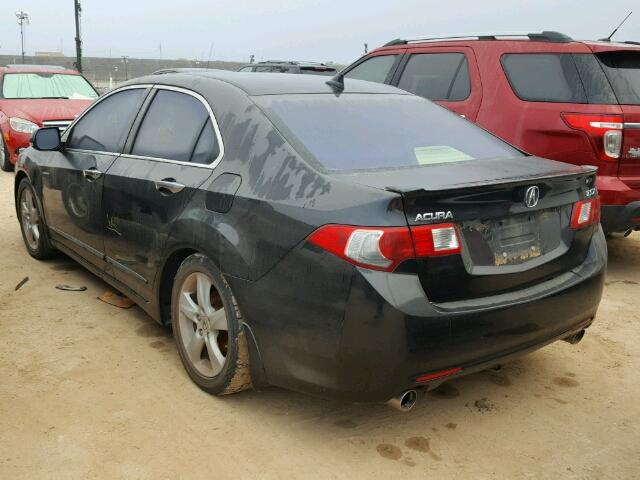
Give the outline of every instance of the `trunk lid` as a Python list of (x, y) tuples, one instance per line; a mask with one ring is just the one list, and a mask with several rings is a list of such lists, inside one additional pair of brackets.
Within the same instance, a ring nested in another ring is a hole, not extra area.
[(464, 162), (400, 171), (359, 174), (358, 182), (401, 193), (408, 224), (414, 226), (429, 224), (453, 223), (457, 226), (462, 246), (461, 255), (428, 258), (417, 262), (420, 279), (430, 300), (436, 302), (456, 301), (503, 293), (539, 282), (570, 270), (580, 264), (586, 256), (590, 239), (598, 225), (577, 231), (570, 228), (573, 205), (580, 200), (595, 196), (595, 168), (570, 165), (532, 157)]

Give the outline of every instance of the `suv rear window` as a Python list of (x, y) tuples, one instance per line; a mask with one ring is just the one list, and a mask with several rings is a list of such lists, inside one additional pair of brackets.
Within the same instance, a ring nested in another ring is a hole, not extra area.
[(268, 95), (254, 98), (285, 137), (300, 152), (307, 152), (328, 170), (362, 170), (419, 166), (488, 158), (522, 156), (520, 152), (482, 129), (437, 105), (417, 96), (394, 94), (343, 94), (339, 96), (328, 94), (308, 95)]
[(467, 59), (463, 53), (428, 53), (426, 54), (415, 54), (411, 56), (401, 76), (398, 87), (402, 89), (431, 100), (438, 101), (462, 101), (470, 95), (470, 84)]
[(591, 54), (504, 54), (501, 60), (504, 70), (515, 94), (521, 99), (527, 101), (571, 103), (616, 104), (617, 102), (610, 85), (596, 58)]
[(614, 90), (620, 104), (625, 104), (640, 105), (640, 52), (632, 51), (619, 51), (603, 53), (597, 55)]

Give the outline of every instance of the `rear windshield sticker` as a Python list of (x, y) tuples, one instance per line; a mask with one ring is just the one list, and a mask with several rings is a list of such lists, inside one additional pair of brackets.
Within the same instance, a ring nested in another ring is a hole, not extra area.
[(414, 153), (419, 165), (431, 165), (436, 164), (460, 162), (462, 161), (473, 160), (473, 158), (465, 153), (449, 146), (430, 146), (426, 147), (414, 147)]

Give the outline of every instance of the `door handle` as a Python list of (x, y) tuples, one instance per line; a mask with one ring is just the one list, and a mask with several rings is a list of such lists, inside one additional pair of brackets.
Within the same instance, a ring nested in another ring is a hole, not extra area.
[(154, 181), (155, 188), (162, 194), (167, 195), (179, 193), (181, 191), (185, 188), (185, 185), (177, 182), (172, 178), (167, 178), (159, 181)]
[(90, 167), (92, 168), (83, 170), (83, 176), (89, 181), (94, 181), (101, 177), (104, 173), (96, 169), (95, 167)]

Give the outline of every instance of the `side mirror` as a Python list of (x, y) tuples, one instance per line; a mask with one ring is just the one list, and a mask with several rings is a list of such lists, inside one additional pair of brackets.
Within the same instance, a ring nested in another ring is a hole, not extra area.
[(60, 130), (56, 127), (44, 127), (37, 130), (32, 136), (31, 141), (34, 148), (40, 151), (57, 151), (62, 149), (62, 144), (60, 134)]

